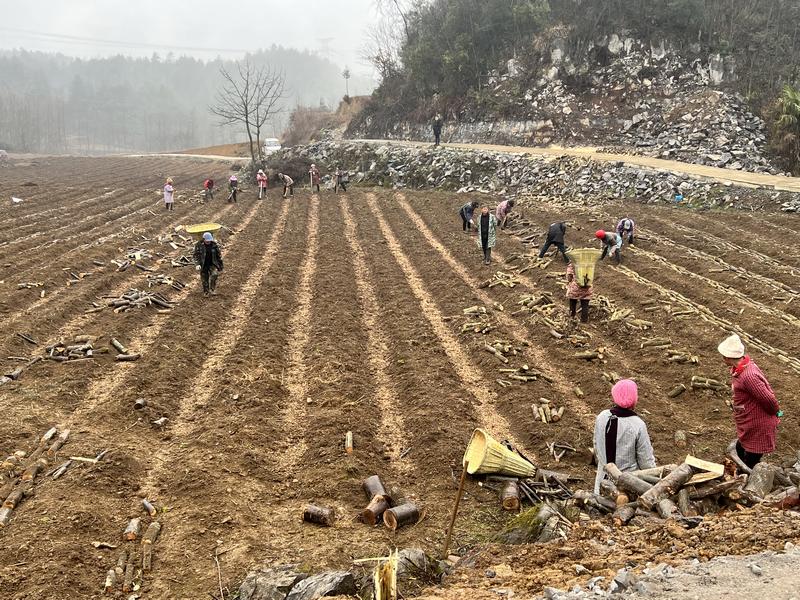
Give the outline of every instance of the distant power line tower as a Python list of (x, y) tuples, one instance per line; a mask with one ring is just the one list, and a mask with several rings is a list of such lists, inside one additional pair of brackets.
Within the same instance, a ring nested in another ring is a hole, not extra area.
[(335, 38), (329, 37), (325, 38), (317, 38), (318, 46), (318, 51), (320, 55), (329, 60), (331, 60), (333, 55), (336, 54), (331, 48), (331, 44)]

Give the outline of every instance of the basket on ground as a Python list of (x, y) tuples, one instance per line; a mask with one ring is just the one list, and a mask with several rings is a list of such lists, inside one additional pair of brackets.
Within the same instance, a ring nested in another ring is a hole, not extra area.
[(222, 225), (217, 223), (209, 222), (196, 224), (186, 226), (185, 231), (191, 235), (197, 241), (202, 238), (203, 233), (208, 232), (217, 237), (217, 233), (222, 229)]
[(463, 459), (463, 464), (468, 474), (499, 474), (517, 477), (534, 477), (537, 468), (517, 453), (510, 450), (489, 435), (485, 430), (478, 428), (473, 433)]

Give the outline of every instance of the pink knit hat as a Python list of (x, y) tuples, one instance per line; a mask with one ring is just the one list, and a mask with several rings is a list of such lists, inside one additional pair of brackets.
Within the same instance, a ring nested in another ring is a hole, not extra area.
[(612, 389), (612, 396), (615, 403), (618, 406), (625, 409), (633, 409), (637, 403), (638, 399), (638, 389), (636, 383), (629, 379), (622, 379), (615, 384)]

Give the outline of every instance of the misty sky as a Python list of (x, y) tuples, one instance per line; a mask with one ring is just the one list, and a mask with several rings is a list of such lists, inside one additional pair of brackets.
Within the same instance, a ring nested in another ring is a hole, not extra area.
[(88, 57), (118, 54), (149, 56), (155, 51), (163, 55), (171, 50), (177, 55), (185, 54), (208, 59), (219, 55), (234, 59), (244, 50), (254, 50), (274, 44), (316, 51), (338, 64), (366, 74), (372, 72), (360, 56), (364, 45), (364, 34), (376, 17), (373, 0), (231, 0), (224, 2), (209, 0), (0, 0), (0, 49), (24, 48), (29, 50), (56, 51), (73, 56)]

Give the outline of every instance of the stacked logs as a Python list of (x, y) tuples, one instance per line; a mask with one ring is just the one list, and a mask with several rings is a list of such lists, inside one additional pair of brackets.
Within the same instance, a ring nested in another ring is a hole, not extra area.
[(37, 479), (45, 470), (69, 438), (70, 430), (64, 430), (59, 432), (57, 428), (53, 427), (41, 436), (35, 449), (29, 454), (23, 450), (18, 450), (4, 459), (0, 465), (0, 499), (4, 500), (0, 512), (0, 528), (5, 527), (10, 523), (13, 511), (29, 496), (33, 493), (33, 488)]
[(135, 517), (129, 520), (123, 532), (122, 537), (125, 544), (118, 556), (115, 566), (107, 571), (103, 587), (105, 594), (112, 594), (118, 590), (127, 593), (140, 588), (145, 573), (151, 571), (154, 547), (162, 529), (162, 524), (154, 518), (159, 512), (148, 499), (142, 499), (141, 506), (147, 516), (154, 519), (145, 527), (144, 522), (147, 517)]
[(549, 501), (562, 501), (572, 498), (569, 482), (578, 479), (564, 473), (542, 469), (538, 469), (534, 478), (519, 478), (496, 475), (487, 475), (484, 481), (479, 483), (480, 486), (498, 493), (503, 510), (517, 512), (523, 509), (525, 505), (536, 506)]
[(479, 284), (479, 288), (483, 289), (495, 287), (499, 285), (511, 289), (521, 284), (521, 280), (515, 275), (499, 271), (494, 274), (493, 277)]
[(525, 351), (522, 347), (514, 345), (512, 342), (505, 340), (495, 340), (490, 344), (484, 344), (484, 350), (494, 355), (504, 364), (508, 364), (509, 360), (508, 356), (513, 356), (515, 357), (520, 355)]
[(95, 348), (95, 344), (99, 338), (87, 335), (75, 335), (71, 343), (61, 339), (45, 347), (45, 359), (57, 362), (85, 362), (93, 360), (96, 355), (108, 353), (108, 348)]
[(584, 508), (610, 515), (616, 527), (625, 526), (635, 518), (672, 520), (688, 528), (696, 526), (705, 514), (716, 513), (723, 509), (737, 509), (760, 504), (783, 509), (800, 506), (800, 460), (791, 468), (782, 468), (761, 462), (751, 471), (735, 454), (735, 442), (730, 448), (725, 464), (710, 463), (689, 456), (682, 465), (670, 465), (633, 472), (621, 472), (613, 462), (604, 466), (608, 478), (602, 482), (600, 495), (581, 490), (575, 493), (576, 503)]
[(104, 308), (112, 308), (116, 314), (134, 309), (139, 309), (154, 305), (160, 308), (159, 312), (168, 311), (174, 307), (167, 298), (156, 292), (149, 292), (136, 289), (131, 289), (119, 296), (106, 296), (100, 297), (106, 301), (104, 305), (95, 305), (90, 309), (85, 312), (98, 312)]
[(538, 404), (532, 404), (532, 408), (535, 420), (539, 420), (544, 424), (559, 422), (563, 416), (565, 409), (564, 405), (557, 409), (555, 406), (551, 406), (551, 401), (546, 398), (540, 398)]
[(158, 273), (147, 276), (148, 288), (151, 288), (156, 285), (167, 285), (179, 291), (186, 287), (184, 283), (170, 276)]

